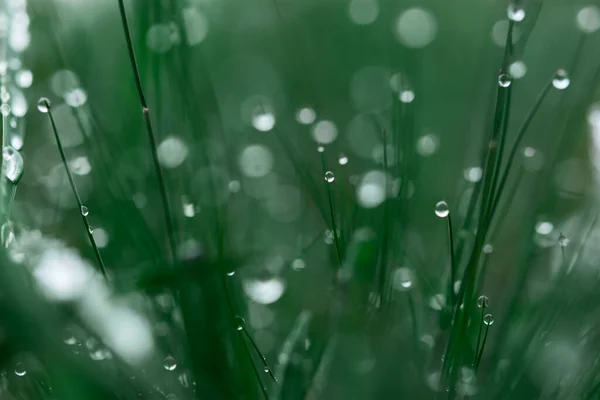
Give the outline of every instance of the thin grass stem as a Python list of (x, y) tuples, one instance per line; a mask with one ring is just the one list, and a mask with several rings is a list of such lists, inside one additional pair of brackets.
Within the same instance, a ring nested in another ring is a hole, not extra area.
[[(241, 338), (240, 338), (243, 343), (247, 355), (251, 361), (255, 375), (261, 389), (263, 395), (265, 399), (269, 400), (269, 397), (267, 389), (263, 383), (262, 380), (261, 375), (254, 362), (252, 362), (252, 355), (250, 349), (247, 344), (243, 337)], [(245, 328), (242, 329), (245, 330)]]
[(275, 384), (279, 384), (273, 370), (269, 365), (267, 360), (265, 356), (264, 356), (256, 343), (245, 327), (244, 326), (242, 330), (246, 337), (250, 342), (257, 353), (261, 359), (266, 372), (267, 372)]
[(485, 331), (482, 342), (481, 347), (477, 356), (477, 359), (475, 365), (475, 370), (477, 370), (480, 364), (482, 358), (486, 343), (488, 335), (489, 329), (489, 325), (485, 325)]
[(480, 323), (479, 325), (477, 343), (475, 349), (475, 355), (472, 366), (475, 367), (477, 362), (478, 355), (481, 342), (482, 334), (484, 323), (485, 309), (485, 305), (482, 305), (481, 310)]
[(453, 307), (456, 303), (456, 295), (454, 289), (454, 283), (456, 280), (457, 267), (455, 258), (454, 247), (454, 243), (451, 213), (449, 213), (447, 217), (448, 238), (449, 242), (449, 250), (451, 269), (450, 273), (449, 288), (449, 295), (450, 303)]
[[(325, 186), (327, 194), (331, 223), (333, 232), (334, 242), (338, 259), (339, 264), (339, 268), (341, 268), (343, 257), (342, 259), (342, 255), (337, 227), (336, 222), (336, 218), (330, 185), (331, 182), (325, 181)], [(320, 153), (323, 171), (324, 175), (327, 172), (325, 159), (324, 152)]]
[(127, 17), (123, 0), (118, 0), (119, 10), (131, 66), (135, 81), (139, 99), (142, 108), (142, 112), (151, 149), (152, 159), (157, 177), (160, 195), (163, 205), (163, 214), (167, 228), (167, 235), (169, 244), (170, 260), (173, 264), (175, 260), (175, 255), (176, 241), (174, 236), (175, 230), (175, 226), (174, 221), (171, 215), (169, 201), (166, 189), (165, 180), (158, 159), (157, 146), (155, 136), (153, 131), (148, 107), (141, 82), (141, 78), (133, 46)]
[(98, 265), (105, 280), (108, 280), (105, 266), (98, 247), (93, 236), (93, 231), (89, 223), (85, 210), (86, 208), (82, 202), (69, 166), (64, 151), (58, 132), (54, 118), (52, 114), (50, 103), (46, 99), (42, 100), (45, 104), (49, 118), (62, 162), (65, 168), (71, 189), (75, 197), (82, 220), (85, 227), (88, 238), (93, 249), (98, 263)]

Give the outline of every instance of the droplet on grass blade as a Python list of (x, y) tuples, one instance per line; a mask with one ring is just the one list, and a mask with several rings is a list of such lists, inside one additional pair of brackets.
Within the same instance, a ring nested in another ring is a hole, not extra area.
[(25, 375), (26, 375), (27, 372), (24, 364), (20, 362), (19, 362), (15, 365), (15, 369), (14, 371), (16, 375), (21, 377)]
[(51, 104), (49, 100), (47, 98), (43, 97), (39, 99), (37, 105), (38, 110), (43, 113), (48, 113), (51, 106)]
[(570, 78), (568, 77), (568, 73), (563, 69), (558, 69), (552, 82), (552, 83), (555, 88), (561, 90), (566, 89), (570, 84)]
[(447, 217), (449, 214), (449, 209), (448, 204), (444, 201), (440, 201), (436, 204), (435, 209), (435, 213), (438, 217), (443, 218)]
[(413, 279), (414, 281), (413, 271), (409, 268), (405, 267), (397, 268), (394, 273), (393, 280), (393, 286), (395, 290), (402, 291), (410, 290), (413, 286)]
[(0, 106), (0, 113), (4, 116), (6, 117), (10, 115), (11, 109), (10, 105), (6, 103), (5, 103), (1, 105)]
[(570, 240), (562, 233), (560, 233), (558, 240), (559, 245), (564, 248), (565, 247), (569, 245)]
[(494, 318), (493, 315), (488, 313), (488, 314), (485, 315), (483, 320), (485, 325), (491, 326), (494, 322)]
[(325, 174), (325, 180), (330, 183), (333, 182), (334, 182), (335, 178), (334, 173), (330, 171), (327, 171)]
[(242, 331), (245, 328), (246, 324), (246, 323), (243, 317), (237, 316), (235, 318), (236, 324), (236, 328), (238, 331)]
[(341, 153), (338, 159), (339, 164), (342, 165), (346, 165), (348, 162), (348, 158), (345, 154)]
[(510, 76), (504, 73), (500, 73), (500, 74), (498, 78), (498, 82), (500, 86), (505, 88), (510, 86), (512, 82), (512, 80)]
[(17, 150), (10, 146), (5, 146), (3, 149), (3, 166), (4, 174), (9, 181), (13, 184), (16, 185), (22, 177), (24, 170), (24, 163), (23, 158)]
[(171, 371), (175, 370), (177, 366), (177, 362), (175, 358), (170, 355), (166, 357), (164, 361), (164, 366), (165, 370), (170, 371)]
[(519, 5), (511, 2), (508, 7), (507, 10), (507, 15), (509, 19), (510, 20), (514, 22), (520, 22), (524, 20), (526, 16), (526, 13), (523, 7)]
[(477, 299), (477, 307), (482, 308), (487, 308), (488, 306), (489, 301), (487, 296), (483, 295)]

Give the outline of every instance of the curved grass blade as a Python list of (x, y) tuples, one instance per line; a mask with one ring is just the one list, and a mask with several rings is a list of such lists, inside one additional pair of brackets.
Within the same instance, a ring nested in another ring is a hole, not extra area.
[(48, 116), (49, 118), (62, 162), (65, 168), (69, 183), (74, 196), (76, 200), (81, 217), (86, 230), (87, 235), (94, 252), (100, 270), (105, 280), (108, 280), (106, 269), (98, 247), (93, 236), (93, 231), (87, 219), (88, 212), (82, 201), (78, 191), (63, 149), (54, 118), (52, 114), (50, 102), (44, 98), (40, 100), (47, 111)]

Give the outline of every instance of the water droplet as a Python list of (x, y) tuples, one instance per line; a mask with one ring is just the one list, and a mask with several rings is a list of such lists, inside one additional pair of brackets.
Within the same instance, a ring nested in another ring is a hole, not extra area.
[(229, 271), (228, 273), (227, 271), (227, 276), (233, 276), (235, 275), (235, 271)]
[(43, 97), (41, 98), (40, 98), (37, 104), (37, 107), (40, 112), (44, 113), (48, 113), (50, 109), (51, 105), (50, 101), (47, 98)]
[(81, 213), (83, 216), (87, 216), (89, 215), (89, 211), (87, 207), (83, 205), (81, 207)]
[(411, 289), (414, 283), (413, 281), (414, 275), (411, 269), (406, 267), (402, 267), (397, 269), (394, 273), (392, 282), (394, 289), (401, 291), (405, 291)]
[(265, 373), (270, 373), (270, 369), (267, 367), (265, 367), (264, 370)]
[(90, 225), (88, 228), (89, 233), (92, 234), (93, 234), (94, 230), (94, 228)]
[(63, 340), (65, 344), (69, 345), (73, 345), (77, 344), (78, 340), (77, 339), (74, 335), (70, 334), (68, 334)]
[(444, 201), (440, 201), (436, 204), (435, 209), (435, 213), (438, 217), (443, 218), (447, 217), (449, 214), (449, 209), (448, 204)]
[(11, 245), (15, 240), (15, 236), (13, 223), (10, 221), (8, 221), (4, 223), (0, 229), (0, 237), (4, 248), (9, 248)]
[(15, 374), (22, 377), (22, 376), (26, 375), (27, 372), (23, 363), (19, 362), (15, 365)]
[(561, 233), (560, 234), (558, 240), (559, 245), (564, 248), (565, 247), (569, 245), (570, 240), (565, 236)]
[(306, 266), (305, 262), (301, 259), (296, 259), (292, 262), (291, 266), (293, 270), (297, 271), (305, 268)]
[(5, 146), (3, 149), (3, 164), (4, 174), (8, 180), (12, 183), (16, 185), (21, 178), (23, 174), (24, 168), (24, 163), (23, 159), (21, 155), (17, 150), (10, 146)]
[(338, 159), (339, 164), (342, 165), (346, 165), (348, 162), (348, 158), (345, 154), (341, 153)]
[(4, 116), (9, 116), (10, 112), (11, 112), (11, 108), (9, 104), (5, 103), (1, 105), (0, 106), (0, 113)]
[(402, 90), (399, 94), (399, 100), (404, 103), (411, 103), (414, 101), (415, 97), (415, 93), (411, 90)]
[(324, 148), (323, 146), (319, 146), (317, 149), (317, 150), (319, 153), (323, 153), (325, 149)]
[(244, 319), (242, 317), (238, 316), (235, 317), (236, 324), (236, 328), (238, 331), (242, 331), (245, 327), (246, 323)]
[(483, 253), (487, 254), (491, 254), (493, 251), (493, 245), (488, 243), (489, 244), (485, 244), (482, 249)]
[(483, 295), (477, 299), (477, 306), (480, 308), (487, 308), (488, 306), (489, 301), (487, 296)]
[(555, 88), (561, 90), (566, 89), (570, 84), (570, 79), (568, 76), (567, 72), (563, 69), (558, 69), (552, 82), (552, 83)]
[(520, 6), (516, 4), (512, 3), (508, 5), (507, 11), (507, 15), (510, 20), (516, 22), (520, 22), (524, 20), (526, 16), (526, 13), (524, 9)]
[(506, 74), (502, 73), (499, 75), (498, 82), (500, 86), (505, 88), (510, 86), (512, 82), (512, 80), (510, 76)]
[(334, 181), (335, 179), (335, 177), (333, 173), (334, 172), (328, 171), (325, 174), (325, 180), (330, 183)]
[(170, 355), (166, 357), (164, 361), (164, 366), (165, 370), (170, 371), (171, 371), (175, 370), (177, 366), (177, 362), (175, 358)]
[(489, 313), (484, 316), (484, 323), (489, 326), (493, 324), (494, 322), (494, 318), (491, 313), (490, 315)]

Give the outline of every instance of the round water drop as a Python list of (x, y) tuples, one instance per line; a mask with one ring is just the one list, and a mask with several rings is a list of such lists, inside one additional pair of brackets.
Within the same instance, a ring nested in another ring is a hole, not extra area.
[(298, 271), (305, 268), (306, 266), (305, 262), (301, 259), (296, 259), (292, 262), (291, 266), (293, 270)]
[(510, 3), (507, 9), (507, 15), (510, 20), (514, 22), (520, 22), (524, 20), (526, 16), (526, 13), (524, 9), (520, 6), (513, 3)]
[(493, 324), (494, 323), (494, 319), (493, 315), (488, 313), (484, 317), (484, 323), (489, 326)]
[(338, 131), (336, 125), (331, 121), (325, 120), (319, 122), (313, 127), (312, 131), (312, 135), (315, 141), (321, 144), (327, 144), (331, 143), (335, 140), (338, 135)]
[(591, 5), (583, 8), (578, 12), (577, 17), (577, 23), (578, 27), (582, 32), (587, 33), (592, 33), (600, 29), (600, 8)]
[(414, 276), (413, 271), (409, 268), (405, 267), (401, 267), (396, 269), (393, 276), (392, 284), (395, 290), (401, 291), (405, 291), (411, 289), (414, 284)]
[(558, 240), (559, 245), (564, 248), (565, 247), (569, 245), (570, 241), (566, 236), (561, 233), (560, 234)]
[(493, 251), (493, 245), (488, 243), (489, 244), (485, 244), (482, 249), (483, 253), (487, 254), (491, 254)]
[(415, 97), (415, 93), (411, 90), (402, 90), (399, 94), (399, 100), (404, 103), (411, 103), (414, 101)]
[(477, 307), (482, 308), (487, 308), (488, 306), (489, 301), (487, 296), (483, 295), (477, 299)]
[(21, 377), (25, 375), (26, 375), (27, 372), (23, 363), (19, 362), (15, 365), (15, 373), (16, 375)]
[(88, 228), (89, 233), (92, 234), (93, 234), (94, 230), (94, 228), (90, 225)]
[(307, 125), (312, 123), (315, 121), (316, 117), (316, 112), (311, 108), (303, 108), (299, 110), (298, 110), (296, 114), (296, 120), (301, 124)]
[(9, 104), (5, 103), (1, 105), (0, 106), (0, 113), (5, 117), (9, 115), (11, 111), (11, 108)]
[(323, 146), (319, 146), (317, 149), (317, 150), (319, 153), (323, 153), (325, 149)]
[(262, 132), (267, 132), (273, 129), (276, 123), (275, 115), (270, 112), (265, 110), (264, 107), (260, 107), (258, 111), (252, 116), (252, 124), (254, 128)]
[(552, 83), (555, 88), (561, 90), (566, 89), (570, 84), (570, 79), (568, 76), (567, 72), (563, 69), (558, 69), (552, 82)]
[(449, 214), (449, 209), (448, 204), (444, 201), (440, 201), (436, 204), (435, 209), (435, 213), (438, 217), (443, 218), (447, 217)]
[(83, 216), (87, 216), (89, 215), (89, 211), (87, 207), (83, 205), (81, 207), (81, 213)]
[(21, 178), (23, 174), (24, 168), (24, 162), (22, 157), (20, 153), (11, 146), (5, 146), (3, 149), (3, 163), (4, 174), (9, 181), (13, 184), (17, 184)]
[(334, 172), (328, 171), (325, 174), (325, 180), (330, 183), (334, 181), (335, 179), (335, 177), (333, 173)]
[(175, 168), (182, 164), (188, 156), (188, 147), (184, 141), (177, 137), (171, 136), (163, 140), (157, 147), (157, 155), (159, 163), (166, 168)]
[(37, 104), (37, 107), (40, 112), (44, 113), (48, 113), (50, 109), (51, 105), (50, 101), (47, 98), (43, 97), (41, 98), (40, 98)]
[(33, 81), (33, 75), (31, 71), (29, 70), (20, 70), (16, 72), (15, 80), (18, 86), (22, 88), (26, 88), (30, 87)]
[(505, 88), (510, 86), (512, 82), (512, 80), (510, 76), (506, 74), (502, 73), (499, 75), (498, 82), (501, 87), (505, 87)]
[(164, 366), (165, 370), (170, 371), (171, 371), (175, 370), (177, 366), (177, 362), (175, 358), (170, 355), (166, 357), (164, 361)]
[(346, 165), (348, 162), (348, 157), (344, 154), (340, 154), (338, 161), (340, 165)]
[(228, 273), (227, 271), (227, 276), (233, 276), (235, 275), (235, 271), (229, 271)]
[(266, 373), (270, 373), (270, 369), (266, 367), (264, 369), (265, 374)]
[(244, 319), (242, 317), (238, 316), (235, 317), (236, 324), (236, 328), (238, 331), (242, 331), (245, 327), (246, 323)]

